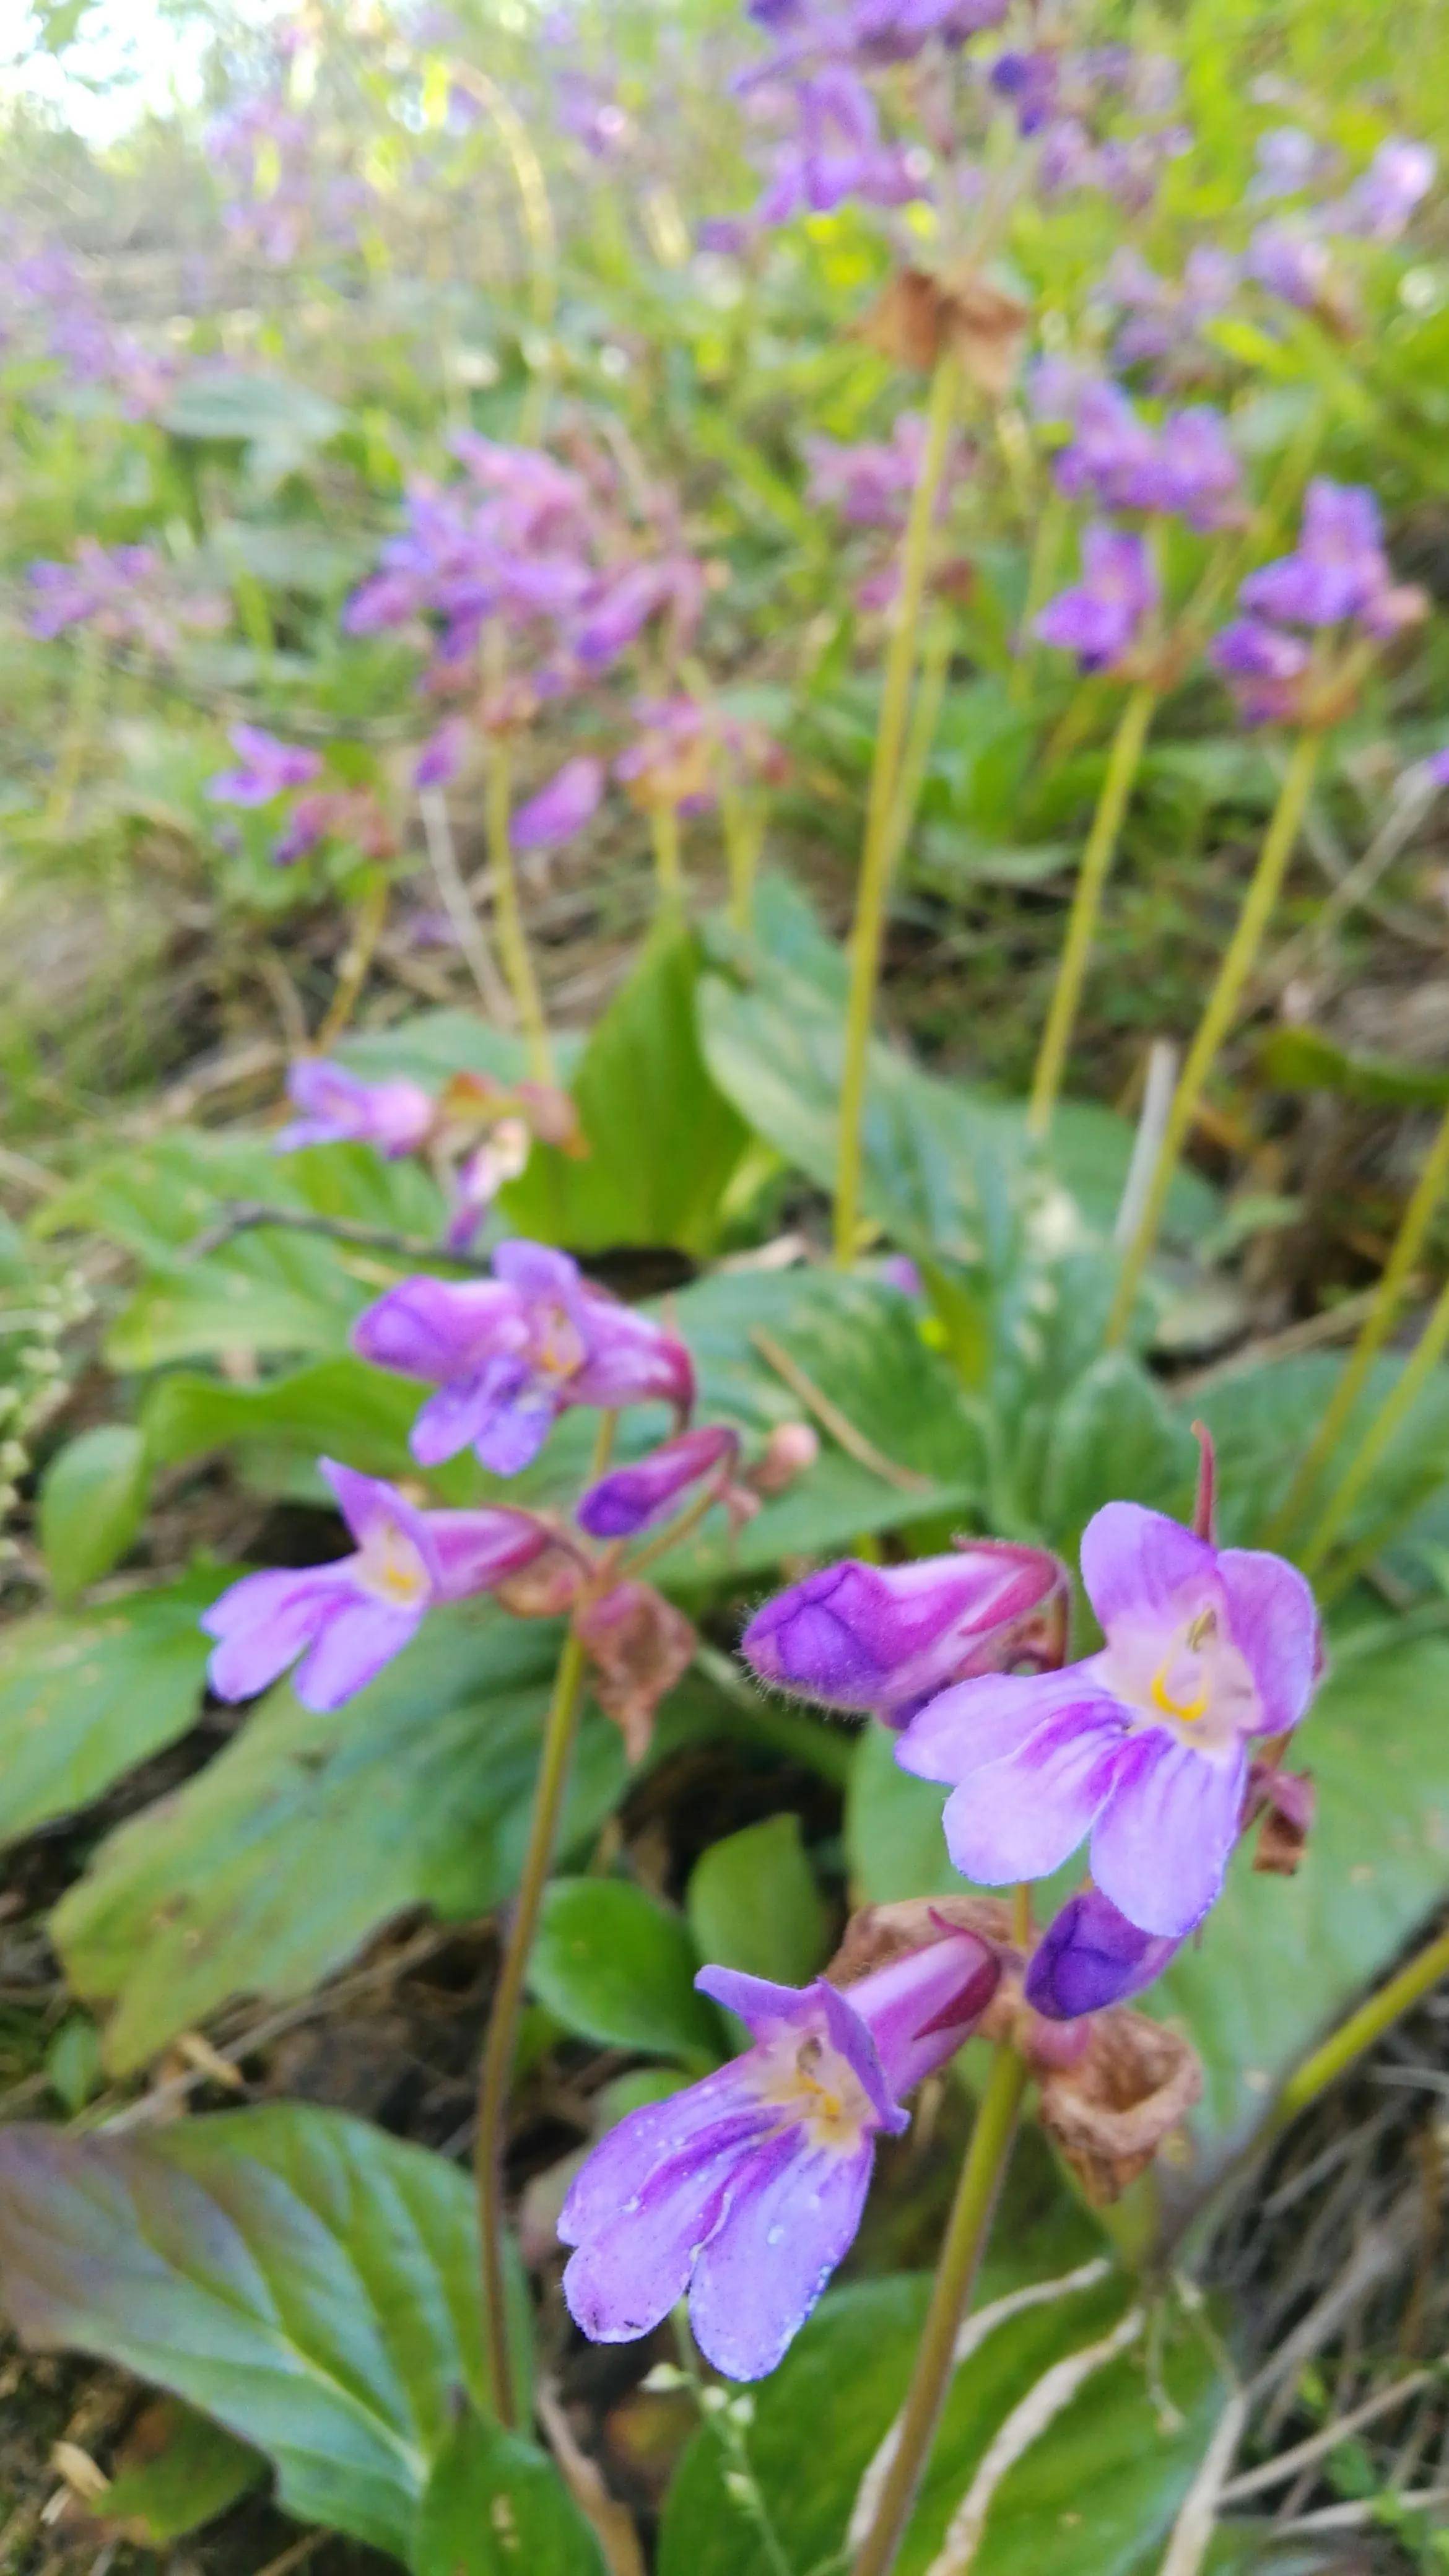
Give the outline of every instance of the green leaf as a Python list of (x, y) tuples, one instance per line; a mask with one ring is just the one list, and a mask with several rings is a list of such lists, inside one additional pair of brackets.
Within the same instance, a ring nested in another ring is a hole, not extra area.
[(941, 1820), (945, 1794), (940, 1787), (905, 1774), (895, 1760), (895, 1735), (873, 1721), (864, 1727), (856, 1744), (847, 1794), (846, 1841), (852, 1898), (857, 1904), (889, 1903), (903, 1898), (959, 1892), (963, 1884), (948, 1860)]
[(1185, 1519), (1190, 1512), (1199, 1454), (1187, 1422), (1136, 1360), (1124, 1353), (1109, 1353), (1094, 1362), (1069, 1392), (1056, 1415), (1047, 1449), (1041, 1506), (1043, 1522), (1055, 1543), (1072, 1553), (1086, 1523), (1105, 1501), (1122, 1496)]
[[(928, 2284), (918, 2276), (897, 2276), (829, 2293), (775, 2374), (754, 2393), (754, 2416), (742, 2436), (775, 2548), (763, 2547), (759, 2524), (727, 2480), (729, 2459), (713, 2427), (705, 2426), (686, 2454), (665, 2505), (657, 2576), (756, 2576), (769, 2563), (807, 2570), (838, 2562), (858, 2483), (900, 2405), (917, 2346)], [(1162, 2547), (1222, 2400), (1205, 2344), (1179, 2333), (1165, 2355), (1165, 2385), (1181, 2419), (1166, 2430), (1149, 2393), (1138, 2355), (1130, 2352), (1096, 2372), (1009, 2472), (997, 2493), (972, 2571), (981, 2576), (1131, 2576)], [(1121, 2281), (1110, 2281), (1008, 2319), (996, 2327), (952, 2385), (928, 2474), (898, 2562), (902, 2576), (923, 2576), (994, 2433), (1053, 2363), (1104, 2338), (1121, 2316), (1126, 2298)]]
[(143, 1434), (134, 1425), (108, 1424), (84, 1432), (67, 1444), (50, 1463), (41, 1486), (39, 1521), (42, 1548), (56, 1598), (65, 1606), (126, 1555), (144, 1522), (149, 1490), (149, 1466)]
[[(490, 1606), (471, 1604), (433, 1614), (423, 1635), (340, 1712), (305, 1711), (284, 1684), (258, 1706), (223, 1753), (161, 1807), (130, 1820), (108, 1839), (52, 1917), (52, 1931), (78, 1993), (116, 2006), (106, 2028), (106, 2061), (120, 2073), (134, 2068), (233, 1994), (299, 1995), (344, 1961), (379, 1924), (418, 1904), (455, 1919), (484, 1913), (512, 1890), (524, 1848), (557, 1637), (550, 1625), (510, 1621)], [(596, 1828), (616, 1798), (625, 1773), (618, 1731), (597, 1718), (586, 1720), (574, 1770), (564, 1832), (565, 1848)]]
[(408, 2559), (431, 2470), (450, 2439), (457, 2391), (485, 2403), (474, 2196), (467, 2177), (444, 2160), (334, 2111), (290, 2105), (241, 2110), (129, 2135), (80, 2136), (27, 2125), (0, 2132), (0, 2301), (32, 2349), (80, 2348), (168, 2389), (271, 2459), (285, 2509)]
[(46, 2078), (53, 2092), (73, 2116), (104, 2086), (104, 2072), (100, 2036), (93, 2021), (85, 2013), (69, 2013), (47, 2045), (44, 2063)]
[(197, 1625), (201, 1612), (216, 1598), (226, 1578), (216, 1569), (200, 1569), (178, 1582), (75, 1615), (42, 1614), (16, 1621), (0, 1641), (0, 1841), (11, 1841), (98, 1798), (118, 1777), (190, 1729), (199, 1706), (210, 1642)]
[(470, 2417), (460, 2423), (438, 2462), (424, 2497), (412, 2562), (415, 2576), (606, 2576), (601, 2546), (551, 2460), (533, 2442)]
[(713, 2006), (693, 1988), (698, 1958), (685, 1921), (654, 1903), (640, 1888), (621, 1879), (556, 1879), (545, 1895), (529, 1970), (530, 1988), (563, 2026), (601, 2044), (714, 2063), (720, 2054), (721, 2025)]
[(815, 1974), (831, 1947), (829, 1917), (803, 1846), (799, 1820), (795, 1813), (781, 1813), (722, 1838), (705, 1851), (691, 1875), (686, 1894), (686, 1913), (699, 1955), (704, 1960), (788, 1984), (803, 1984)]
[(94, 2508), (108, 2522), (124, 2524), (131, 2534), (161, 2548), (212, 2521), (257, 2484), (266, 2472), (260, 2453), (205, 2416), (182, 2404), (166, 2401), (152, 2412), (164, 2420), (164, 2440), (155, 2455), (119, 2471)]
[(364, 1473), (393, 1477), (416, 1472), (408, 1447), (408, 1434), (420, 1404), (418, 1383), (394, 1376), (349, 1357), (317, 1361), (249, 1387), (184, 1371), (168, 1374), (149, 1390), (140, 1413), (149, 1455), (156, 1464), (172, 1465), (232, 1443), (264, 1452), (280, 1450), (306, 1456), (341, 1456)]
[(176, 436), (193, 440), (247, 443), (300, 456), (331, 441), (345, 424), (345, 415), (333, 402), (306, 386), (279, 376), (265, 376), (234, 367), (207, 365), (183, 377), (158, 416), (162, 426)]
[(1299, 1026), (1274, 1031), (1259, 1050), (1259, 1063), (1265, 1081), (1278, 1088), (1295, 1091), (1325, 1092), (1374, 1107), (1441, 1106), (1449, 1101), (1449, 1074), (1371, 1052), (1346, 1050), (1320, 1030)]
[(536, 1148), (526, 1172), (502, 1197), (509, 1223), (521, 1232), (586, 1251), (621, 1245), (668, 1245), (698, 1255), (710, 1250), (717, 1236), (723, 1192), (748, 1142), (746, 1127), (710, 1077), (696, 1032), (695, 1008), (701, 956), (693, 932), (661, 916), (640, 958), (589, 1037), (570, 1085), (589, 1153), (579, 1161), (546, 1147)]

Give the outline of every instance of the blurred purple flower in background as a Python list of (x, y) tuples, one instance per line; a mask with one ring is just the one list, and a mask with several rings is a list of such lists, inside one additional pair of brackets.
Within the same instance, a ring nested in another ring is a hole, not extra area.
[(365, 1142), (391, 1160), (417, 1150), (427, 1139), (437, 1121), (436, 1103), (417, 1083), (401, 1078), (368, 1084), (341, 1065), (313, 1057), (293, 1063), (288, 1070), (286, 1086), (290, 1099), (304, 1114), (277, 1133), (273, 1150), (286, 1153), (314, 1145), (341, 1142)]
[(260, 727), (242, 722), (229, 728), (229, 738), (239, 766), (216, 774), (207, 782), (206, 793), (213, 802), (247, 808), (264, 805), (300, 787), (312, 784), (323, 772), (321, 755), (305, 747), (288, 744)]
[(614, 1469), (585, 1491), (575, 1511), (578, 1524), (590, 1535), (603, 1541), (631, 1537), (665, 1516), (682, 1493), (735, 1460), (739, 1451), (738, 1434), (723, 1425), (699, 1426), (657, 1447), (637, 1462)]
[(512, 818), (511, 837), (516, 850), (524, 851), (555, 846), (581, 830), (598, 809), (604, 793), (606, 774), (602, 760), (581, 754), (567, 761), (534, 796), (518, 807)]
[(1150, 548), (1142, 535), (1098, 523), (1087, 527), (1082, 536), (1083, 580), (1053, 598), (1036, 617), (1034, 631), (1041, 640), (1074, 653), (1083, 672), (1109, 672), (1123, 666), (1157, 607), (1160, 591)]

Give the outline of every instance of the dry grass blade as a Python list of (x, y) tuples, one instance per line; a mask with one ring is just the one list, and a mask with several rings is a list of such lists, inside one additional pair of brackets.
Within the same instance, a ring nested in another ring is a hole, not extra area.
[(759, 1355), (847, 1454), (900, 1492), (921, 1493), (933, 1490), (933, 1479), (887, 1458), (850, 1420), (816, 1384), (790, 1353), (767, 1331), (756, 1327), (749, 1336)]
[(1007, 2473), (1045, 2431), (1091, 2377), (1125, 2352), (1142, 2335), (1146, 2311), (1136, 2306), (1128, 2310), (1108, 2335), (1052, 2365), (1005, 2419), (981, 2459), (971, 2483), (948, 2528), (943, 2546), (927, 2570), (927, 2576), (964, 2576), (974, 2562), (994, 2497)]

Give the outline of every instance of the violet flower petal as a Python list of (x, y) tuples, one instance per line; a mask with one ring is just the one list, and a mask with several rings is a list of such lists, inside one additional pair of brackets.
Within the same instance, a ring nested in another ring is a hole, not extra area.
[(1198, 1923), (1219, 1894), (1241, 1821), (1248, 1765), (1243, 1746), (1226, 1762), (1213, 1761), (1163, 1731), (1149, 1730), (1131, 1739), (1119, 1754), (1116, 1780), (1091, 1833), (1091, 1868), (1102, 1891), (1127, 1919), (1147, 1932), (1174, 1937), (1184, 1935)]
[(574, 1513), (580, 1527), (596, 1539), (629, 1538), (664, 1517), (685, 1492), (738, 1452), (738, 1435), (722, 1425), (698, 1427), (666, 1442), (636, 1462), (615, 1469), (584, 1491)]
[(202, 1615), (199, 1625), (218, 1642), (208, 1664), (208, 1682), (216, 1697), (229, 1702), (249, 1699), (270, 1686), (311, 1642), (333, 1609), (352, 1596), (352, 1587), (329, 1566), (294, 1571), (289, 1569), (260, 1571), (240, 1578)]
[(1089, 1601), (1105, 1632), (1121, 1619), (1141, 1620), (1145, 1615), (1171, 1625), (1180, 1615), (1184, 1595), (1215, 1593), (1218, 1558), (1210, 1544), (1168, 1516), (1133, 1502), (1109, 1502), (1092, 1517), (1082, 1535), (1080, 1556), (1082, 1579)]
[(448, 1282), (416, 1275), (388, 1291), (358, 1317), (350, 1336), (355, 1353), (376, 1365), (439, 1383), (472, 1374), (499, 1345), (500, 1337), (512, 1331), (515, 1347), (522, 1343), (523, 1327), (518, 1297), (498, 1281)]
[(1042, 1725), (1083, 1712), (1089, 1725), (1121, 1717), (1117, 1702), (1102, 1689), (1091, 1666), (1080, 1663), (1055, 1671), (1032, 1675), (990, 1675), (964, 1680), (937, 1695), (912, 1719), (895, 1747), (897, 1763), (912, 1775), (954, 1786), (984, 1766), (1016, 1755)]
[(1016, 1752), (972, 1771), (945, 1803), (943, 1827), (952, 1864), (962, 1875), (986, 1886), (1046, 1876), (1062, 1864), (1088, 1834), (1111, 1792), (1123, 1748), (1121, 1721), (1113, 1704), (1086, 1700), (1038, 1726)]
[(1259, 1702), (1261, 1733), (1275, 1734), (1292, 1728), (1304, 1716), (1322, 1667), (1321, 1631), (1315, 1598), (1307, 1579), (1287, 1561), (1267, 1551), (1228, 1549), (1219, 1554), (1216, 1568), (1226, 1603), (1230, 1632), (1252, 1675)]
[(294, 1678), (294, 1691), (303, 1705), (317, 1711), (332, 1711), (361, 1691), (391, 1659), (411, 1641), (421, 1623), (425, 1605), (396, 1607), (357, 1591), (329, 1617)]
[(689, 2295), (690, 2320), (702, 2353), (727, 2378), (747, 2381), (762, 2378), (775, 2368), (856, 2236), (871, 2176), (875, 2150), (868, 2139), (852, 2151), (807, 2147), (796, 2130), (752, 2158), (729, 2192), (725, 2212), (695, 2260)]
[(718, 2224), (730, 2185), (759, 2130), (741, 2119), (732, 2126), (722, 2124), (663, 2160), (656, 2154), (649, 2174), (618, 2208), (614, 2219), (579, 2241), (562, 2275), (564, 2295), (572, 2316), (585, 2334), (597, 2342), (626, 2342), (652, 2330), (685, 2293), (699, 2248)]

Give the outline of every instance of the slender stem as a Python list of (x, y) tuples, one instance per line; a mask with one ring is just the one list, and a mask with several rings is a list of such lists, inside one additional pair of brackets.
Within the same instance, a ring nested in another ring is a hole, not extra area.
[(346, 1029), (366, 982), (386, 921), (390, 890), (387, 874), (381, 867), (369, 870), (354, 918), (350, 938), (339, 964), (338, 979), (329, 1007), (317, 1030), (314, 1045), (318, 1051), (324, 1050)]
[(720, 792), (720, 813), (729, 881), (729, 918), (733, 929), (747, 935), (752, 927), (755, 885), (764, 838), (766, 816), (762, 798), (745, 795), (723, 780)]
[(922, 650), (920, 673), (913, 700), (909, 730), (900, 765), (890, 824), (890, 869), (892, 874), (904, 850), (916, 818), (949, 675), (953, 638), (951, 622), (943, 611), (927, 630)]
[(659, 804), (650, 808), (650, 827), (655, 866), (657, 899), (661, 910), (681, 908), (683, 900), (683, 880), (681, 862), (681, 835), (678, 809), (673, 804)]
[(1143, 1272), (1152, 1253), (1181, 1148), (1193, 1124), (1216, 1054), (1230, 1027), (1276, 903), (1293, 852), (1321, 750), (1321, 734), (1309, 730), (1296, 742), (1239, 917), (1181, 1072), (1138, 1223), (1126, 1251), (1106, 1331), (1107, 1348), (1118, 1346), (1126, 1336)]
[(1027, 2067), (1015, 2048), (998, 2045), (959, 2180), (892, 2462), (882, 2484), (872, 2521), (853, 2565), (852, 2576), (886, 2576), (896, 2561), (939, 2422), (951, 2378), (957, 2336), (983, 2256), (1027, 2078)]
[(900, 588), (885, 667), (851, 947), (851, 971), (842, 1074), (834, 1228), (836, 1260), (846, 1266), (854, 1259), (859, 1218), (861, 1139), (870, 1036), (893, 857), (892, 825), (916, 659), (932, 529), (960, 390), (960, 363), (949, 351), (938, 361), (929, 399), (926, 440), (919, 477), (911, 501), (902, 551)]
[(1051, 591), (1069, 518), (1069, 505), (1053, 480), (1039, 513), (1030, 561), (1016, 659), (1008, 683), (1008, 701), (1017, 705), (1029, 696), (1033, 665), (1035, 620)]
[(1125, 700), (1110, 749), (1099, 798), (1077, 878), (1055, 986), (1042, 1036), (1028, 1108), (1028, 1132), (1038, 1140), (1047, 1134), (1059, 1092), (1091, 954), (1102, 897), (1157, 700), (1156, 689), (1145, 682), (1132, 689)]
[(511, 762), (507, 736), (500, 733), (493, 738), (487, 785), (486, 820), (488, 850), (494, 885), (498, 947), (526, 1043), (532, 1078), (551, 1085), (555, 1079), (552, 1052), (545, 1012), (523, 924), (511, 838), (510, 774)]
[(1416, 1346), (1361, 1441), (1304, 1547), (1298, 1553), (1303, 1570), (1311, 1575), (1322, 1565), (1386, 1448), (1409, 1413), (1449, 1343), (1449, 1283), (1445, 1284)]
[(1434, 1215), (1449, 1178), (1449, 1113), (1447, 1109), (1409, 1202), (1356, 1343), (1284, 1499), (1268, 1524), (1261, 1543), (1275, 1548), (1295, 1522), (1359, 1398), (1373, 1361), (1396, 1323)]
[(558, 1829), (583, 1697), (585, 1649), (571, 1631), (562, 1648), (547, 1720), (528, 1844), (495, 1988), (480, 2065), (475, 2154), (486, 2355), (494, 2412), (505, 2429), (518, 2426), (518, 2409), (508, 2342), (502, 2156), (523, 1988)]
[(448, 918), (459, 947), (489, 1015), (506, 1026), (512, 1017), (511, 997), (498, 968), (471, 899), (458, 860), (445, 796), (441, 788), (431, 787), (419, 791), (419, 805), (430, 860)]
[(1449, 1974), (1449, 1930), (1447, 1926), (1395, 1975), (1343, 2021), (1324, 2043), (1298, 2066), (1283, 2087), (1271, 2116), (1271, 2129), (1279, 2130), (1310, 2104), (1415, 2003)]

